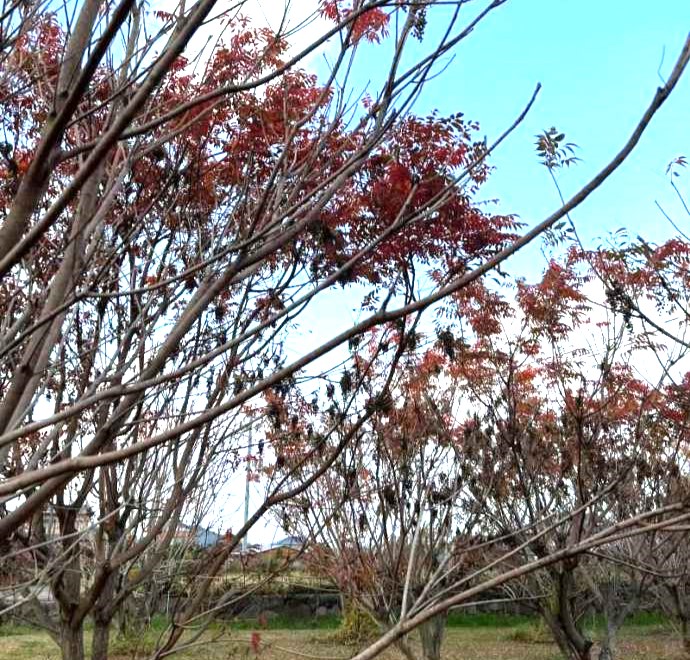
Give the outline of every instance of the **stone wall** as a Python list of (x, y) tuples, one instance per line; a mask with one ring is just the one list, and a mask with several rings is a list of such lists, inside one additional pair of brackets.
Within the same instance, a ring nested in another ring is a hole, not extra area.
[(327, 616), (336, 616), (340, 614), (340, 595), (335, 593), (297, 593), (266, 595), (257, 594), (246, 597), (226, 610), (225, 617), (252, 618), (264, 617), (270, 619), (279, 616), (291, 617), (304, 619)]

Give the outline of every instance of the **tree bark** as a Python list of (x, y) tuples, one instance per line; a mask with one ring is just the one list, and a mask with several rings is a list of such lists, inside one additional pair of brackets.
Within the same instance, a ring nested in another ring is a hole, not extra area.
[(111, 620), (97, 619), (94, 622), (94, 626), (92, 644), (92, 656), (91, 660), (108, 660), (109, 640), (111, 624)]
[(65, 507), (60, 497), (60, 505), (57, 511), (59, 522), (59, 532), (62, 536), (61, 546), (65, 553), (64, 562), (60, 572), (55, 577), (51, 586), (52, 592), (59, 609), (59, 631), (62, 660), (84, 660), (84, 617), (75, 616), (79, 608), (82, 580), (81, 544), (73, 540), (77, 532), (76, 521), (76, 515), (81, 503), (77, 497), (76, 504)]
[(604, 642), (601, 647), (599, 655), (599, 660), (613, 660), (614, 656), (614, 650)]
[(567, 576), (560, 576), (560, 593), (556, 611), (551, 610), (547, 604), (540, 608), (542, 618), (550, 631), (563, 656), (571, 660), (591, 660), (592, 642), (580, 630), (574, 618), (571, 605), (569, 601), (570, 590), (572, 585)]
[(416, 655), (407, 643), (405, 638), (400, 638), (402, 639), (397, 640), (395, 645), (404, 657), (407, 660), (417, 660)]
[(601, 645), (601, 649), (599, 655), (599, 660), (612, 660), (616, 657), (617, 638), (618, 632), (629, 615), (639, 605), (639, 595), (634, 596), (624, 604), (619, 604), (616, 608), (615, 596), (609, 589), (605, 593), (606, 600), (603, 612), (606, 619), (606, 630)]
[(684, 653), (684, 657), (690, 659), (690, 628), (688, 620), (684, 615), (681, 619), (681, 626), (682, 644)]
[(61, 630), (61, 652), (62, 660), (84, 660), (84, 650), (83, 627), (80, 625), (75, 628), (68, 626), (63, 626)]
[(447, 612), (434, 617), (420, 625), (419, 631), (422, 647), (423, 657), (427, 660), (440, 660), (441, 656), (441, 649), (445, 633), (445, 629), (447, 618)]
[(572, 645), (569, 640), (561, 622), (558, 617), (553, 615), (551, 611), (544, 609), (541, 613), (542, 618), (545, 622), (562, 655), (570, 660), (578, 660), (578, 656), (574, 654)]
[(558, 618), (571, 651), (571, 657), (577, 660), (591, 660), (592, 642), (582, 631), (579, 627), (573, 612), (572, 596), (575, 590), (574, 565), (565, 565), (559, 576), (559, 609)]

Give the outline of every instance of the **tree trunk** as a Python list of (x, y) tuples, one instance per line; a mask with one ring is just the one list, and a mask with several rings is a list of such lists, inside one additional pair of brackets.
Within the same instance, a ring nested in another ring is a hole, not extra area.
[[(92, 610), (94, 626), (92, 645), (92, 660), (108, 660), (110, 632), (112, 626), (114, 614), (118, 609), (123, 610), (126, 602), (120, 604), (119, 609), (114, 599), (115, 593), (115, 586), (119, 571), (110, 568), (95, 605)], [(104, 557), (100, 557), (101, 562), (107, 561)]]
[(68, 626), (63, 626), (61, 632), (61, 648), (62, 660), (84, 660), (84, 651), (83, 628), (80, 624), (76, 629)]
[(397, 640), (395, 644), (398, 650), (399, 650), (406, 660), (417, 660), (417, 659), (413, 651), (407, 643), (404, 635), (403, 637)]
[(591, 643), (583, 648), (574, 650), (575, 656), (578, 660), (591, 660), (592, 655), (591, 654), (592, 645)]
[(71, 504), (68, 509), (61, 504), (61, 508), (58, 512), (59, 524), (59, 530), (62, 537), (62, 547), (65, 552), (63, 564), (52, 585), (52, 591), (59, 608), (60, 625), (59, 625), (62, 660), (84, 660), (84, 618), (76, 616), (79, 608), (82, 579), (81, 555), (82, 547), (79, 542), (74, 543), (73, 537), (77, 534), (76, 521), (76, 512), (81, 503), (77, 502), (76, 506)]
[(586, 636), (579, 626), (573, 608), (572, 596), (575, 590), (574, 566), (565, 565), (559, 576), (559, 591), (558, 618), (571, 650), (571, 657), (577, 660), (591, 660), (592, 641)]
[(447, 614), (443, 613), (431, 619), (420, 625), (419, 631), (422, 647), (423, 657), (427, 660), (440, 660), (441, 656), (441, 648), (445, 633)]
[(615, 656), (618, 629), (622, 621), (620, 623), (609, 616), (607, 619), (607, 627), (605, 635), (601, 642), (601, 648), (598, 656), (599, 660), (613, 660)]
[(108, 660), (109, 640), (111, 624), (111, 620), (96, 619), (94, 622), (92, 645), (92, 656), (91, 660)]
[(567, 626), (564, 620), (570, 614), (569, 610), (566, 612), (560, 612), (554, 613), (547, 606), (540, 609), (542, 618), (550, 631), (552, 636), (563, 656), (569, 660), (591, 660), (591, 650), (592, 644), (577, 628), (577, 627), (571, 620)]
[(606, 618), (606, 631), (603, 639), (601, 642), (601, 649), (599, 655), (599, 660), (613, 660), (616, 654), (617, 640), (618, 632), (631, 611), (637, 607), (639, 599), (635, 598), (615, 612), (612, 612), (613, 608), (610, 602), (604, 609), (603, 613)]
[(602, 643), (601, 649), (599, 655), (599, 660), (613, 660), (614, 656), (614, 652), (606, 643)]
[(564, 657), (570, 658), (571, 656), (570, 646), (560, 623), (548, 607), (540, 608), (540, 614), (542, 619), (545, 623), (558, 647)]
[(682, 642), (684, 653), (684, 657), (690, 659), (690, 627), (687, 618), (683, 617), (681, 619), (681, 628)]

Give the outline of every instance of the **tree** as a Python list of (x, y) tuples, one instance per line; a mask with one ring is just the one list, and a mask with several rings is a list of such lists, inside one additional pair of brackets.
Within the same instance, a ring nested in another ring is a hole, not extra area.
[[(199, 514), (189, 510), (206, 489), (211, 489), (219, 469), (232, 470), (237, 461), (221, 460), (220, 449), (228, 438), (218, 435), (212, 442), (196, 442), (193, 437), (170, 450), (160, 447), (99, 470), (97, 485), (87, 481), (70, 500), (63, 491), (53, 500), (50, 507), (35, 514), (25, 534), (19, 533), (17, 541), (25, 548), (21, 555), (32, 560), (30, 564), (19, 562), (13, 567), (13, 578), (18, 587), (16, 595), (31, 608), (28, 618), (49, 631), (61, 648), (64, 657), (78, 657), (82, 654), (84, 625), (88, 617), (93, 619), (92, 660), (105, 660), (108, 656), (108, 647), (113, 619), (120, 614), (120, 632), (126, 632), (126, 612), (131, 609), (131, 600), (140, 597), (141, 588), (150, 586), (155, 572), (162, 563), (170, 561), (174, 544), (183, 520), (198, 519)], [(56, 615), (34, 596), (47, 585), (57, 608)], [(87, 520), (87, 527), (79, 524), (80, 512), (92, 505), (96, 507), (95, 520)]]
[[(648, 332), (634, 332), (625, 318), (610, 315), (595, 325), (590, 319), (594, 310), (583, 294), (583, 288), (597, 282), (589, 267), (583, 273), (578, 251), (573, 250), (564, 264), (551, 263), (541, 282), (535, 285), (518, 284), (521, 331), (505, 338), (483, 308), (475, 326), (480, 334), (479, 348), (458, 361), (457, 374), (470, 384), (483, 413), (467, 428), (484, 460), (479, 482), (493, 484), (485, 505), (494, 523), (494, 534), (507, 538), (526, 563), (555, 553), (624, 520), (683, 499), (688, 483), (668, 476), (684, 474), (687, 434), (683, 422), (678, 425), (674, 388), (668, 383), (670, 369), (680, 357), (674, 347), (667, 351)], [(523, 585), (566, 657), (591, 658), (593, 643), (582, 627), (582, 616), (594, 606), (606, 620), (606, 634), (599, 642), (601, 659), (614, 656), (617, 631), (639, 601), (648, 576), (635, 568), (635, 558), (628, 558), (625, 594), (616, 593), (613, 582), (620, 580), (627, 542), (618, 542), (591, 556), (573, 557), (528, 577)], [(571, 511), (580, 511), (565, 525), (531, 543), (535, 530), (545, 530), (553, 519), (566, 518)], [(650, 369), (636, 366), (646, 360), (658, 360), (658, 377)]]
[(690, 657), (690, 606), (688, 576), (687, 529), (680, 529), (673, 532), (658, 535), (649, 554), (645, 556), (648, 569), (654, 578), (654, 584), (657, 606), (676, 624), (685, 657)]
[[(315, 543), (310, 553), (311, 565), (334, 581), (348, 602), (367, 612), (384, 632), (404, 618), (469, 570), (468, 550), (481, 505), (468, 503), (466, 482), (474, 467), (456, 444), (456, 430), (447, 421), (453, 417), (452, 398), (444, 398), (442, 384), (437, 381), (439, 361), (432, 356), (416, 354), (417, 335), (414, 330), (391, 341), (404, 349), (391, 389), (392, 396), (378, 402), (376, 409), (361, 431), (357, 443), (348, 448), (328, 473), (312, 487), (305, 499), (292, 501), (282, 518)], [(420, 626), (422, 653), (426, 660), (439, 660), (447, 616), (445, 612)], [(330, 414), (338, 415), (348, 407), (352, 391), (342, 385), (350, 378), (344, 373), (340, 379), (341, 399), (333, 395)], [(359, 374), (366, 373), (371, 380), (377, 371), (371, 360), (355, 360)], [(415, 659), (415, 649), (410, 639), (399, 639), (396, 644), (407, 658)], [(378, 351), (387, 338), (376, 336), (368, 345)]]
[[(58, 634), (65, 658), (81, 658), (85, 616), (97, 617), (95, 658), (107, 653), (107, 631), (116, 609), (162, 557), (189, 498), (209, 470), (217, 470), (241, 450), (242, 404), (263, 392), (271, 392), (275, 407), (293, 386), (297, 371), (348, 338), (339, 336), (288, 363), (283, 344), (288, 329), (308, 303), (325, 289), (357, 282), (388, 298), (406, 287), (398, 275), (408, 261), (423, 258), (456, 272), (491, 255), (513, 237), (511, 219), (485, 215), (472, 206), (470, 195), (487, 174), (485, 145), (472, 142), (475, 125), (460, 118), (413, 117), (408, 108), (437, 59), (469, 32), (457, 31), (406, 70), (399, 61), (414, 34), (421, 39), (424, 13), (392, 2), (363, 3), (349, 11), (327, 2), (321, 10), (334, 24), (323, 37), (339, 37), (339, 53), (324, 84), (296, 66), (319, 42), (288, 59), (284, 31), (253, 28), (235, 12), (220, 16), (225, 32), (198, 74), (181, 53), (212, 10), (212, 1), (152, 16), (132, 0), (110, 8), (95, 0), (81, 4), (74, 24), (44, 6), (27, 13), (20, 6), (5, 17), (4, 44), (2, 187), (3, 221), (0, 230), (3, 320), (0, 458), (4, 465), (2, 538), (40, 556), (39, 584), (48, 575), (61, 609)], [(403, 17), (390, 70), (376, 95), (353, 107), (336, 80), (362, 41), (378, 41), (393, 12)], [(88, 502), (98, 509), (94, 577), (85, 595), (78, 568), (83, 564), (83, 545), (75, 542), (75, 512)], [(59, 510), (59, 536), (40, 551), (42, 513)], [(405, 317), (407, 310), (388, 312), (386, 306), (347, 333), (352, 338), (387, 315)], [(278, 489), (251, 521), (287, 494)], [(126, 569), (136, 559), (140, 566), (135, 580)], [(170, 470), (165, 482), (155, 482), (156, 473)], [(201, 604), (208, 580), (192, 602)]]
[[(505, 584), (509, 599), (517, 594), (537, 609), (566, 658), (591, 659), (595, 644), (583, 628), (583, 615), (595, 607), (606, 619), (605, 634), (599, 641), (600, 659), (615, 657), (617, 630), (638, 604), (651, 579), (639, 549), (653, 546), (657, 529), (671, 529), (685, 521), (687, 429), (678, 388), (666, 382), (677, 353), (663, 351), (647, 333), (634, 334), (623, 317), (593, 323), (592, 306), (582, 292), (594, 279), (574, 250), (566, 264), (551, 263), (542, 280), (534, 285), (518, 282), (515, 306), (496, 291), (477, 284), (457, 294), (440, 317), (446, 321), (453, 312), (455, 325), (438, 327), (433, 347), (420, 331), (393, 344), (403, 346), (402, 373), (392, 385), (393, 399), (378, 409), (363, 429), (357, 446), (315, 486), (307, 501), (295, 502), (290, 521), (309, 520), (313, 537), (323, 548), (314, 552), (319, 563), (350, 597), (355, 598), (388, 630), (404, 630), (410, 618), (422, 619), (436, 634), (422, 637), (425, 658), (437, 658), (446, 609)], [(658, 383), (637, 378), (633, 367), (652, 346), (663, 367)], [(394, 640), (412, 658), (414, 653), (403, 635)], [(360, 373), (377, 374), (367, 358)], [(336, 415), (348, 406), (347, 398), (334, 404)], [(640, 521), (649, 520), (649, 538), (636, 538), (648, 532)], [(381, 345), (377, 336), (365, 350)]]
[[(688, 316), (688, 259), (690, 240), (682, 222), (683, 214), (688, 214), (685, 174), (688, 159), (681, 154), (670, 161), (666, 169), (670, 185), (676, 196), (682, 217), (678, 217), (657, 202), (658, 209), (675, 234), (672, 238), (659, 242), (648, 236), (630, 239), (622, 227), (608, 248), (589, 253), (587, 258), (593, 263), (606, 290), (607, 301), (622, 317), (629, 327), (637, 326), (658, 337), (683, 356), (688, 347), (686, 335)], [(690, 654), (690, 619), (687, 598), (687, 559), (685, 550), (686, 530), (684, 526), (677, 526), (667, 532), (653, 535), (643, 547), (638, 546), (634, 559), (635, 568), (651, 580), (658, 604), (677, 624), (686, 655)], [(667, 388), (665, 413), (669, 427), (673, 429), (671, 436), (679, 440), (687, 437), (688, 412), (687, 401), (688, 375), (673, 373)], [(680, 470), (672, 470), (665, 477), (669, 493), (681, 490), (686, 468), (683, 464)]]
[[(553, 224), (595, 189), (631, 151), (645, 126), (673, 88), (688, 61), (687, 47), (624, 150), (567, 204), (519, 238), (514, 220), (485, 214), (472, 203), (472, 194), (488, 175), (486, 159), (493, 147), (475, 139), (476, 125), (458, 116), (417, 118), (409, 110), (442, 59), (506, 0), (491, 1), (463, 26), (459, 0), (439, 43), (424, 42), (425, 22), (435, 20), (433, 3), (407, 5), (393, 0), (319, 3), (320, 12), (329, 22), (321, 37), (293, 56), (288, 54), (289, 16), (274, 30), (254, 27), (240, 14), (243, 1), (215, 15), (214, 0), (204, 0), (153, 13), (135, 0), (108, 5), (98, 0), (85, 0), (63, 15), (50, 4), (14, 5), (0, 17), (1, 34), (0, 257), (0, 462), (2, 466), (0, 536), (7, 557), (22, 547), (33, 553), (39, 518), (50, 509), (64, 511), (59, 543), (69, 549), (74, 513), (83, 502), (98, 503), (102, 561), (86, 601), (81, 601), (81, 587), (71, 582), (60, 622), (64, 658), (82, 658), (81, 625), (105, 601), (114, 580), (130, 580), (123, 570), (133, 552), (157, 562), (154, 543), (184, 511), (184, 503), (215, 459), (242, 450), (242, 406), (266, 394), (270, 414), (278, 417), (300, 371), (320, 357), (378, 325), (405, 319), (472, 283)], [(326, 289), (362, 284), (363, 320), (295, 356), (286, 352), (284, 342), (300, 313)], [(214, 574), (251, 525), (270, 508), (300, 495), (333, 463), (372, 413), (364, 406), (347, 433), (302, 483), (286, 491), (287, 476), (278, 475), (264, 504), (214, 561), (157, 651), (159, 657), (177, 645), (185, 622), (198, 614)], [(162, 517), (128, 513), (137, 498), (107, 491), (144, 466), (170, 466)], [(386, 75), (362, 102), (351, 102), (350, 61), (383, 39), (391, 31)], [(298, 67), (330, 37), (337, 48), (328, 74), (322, 82)], [(414, 294), (415, 270), (421, 263), (441, 273), (434, 290), (421, 299)], [(65, 554), (56, 550), (50, 564), (59, 576), (82, 561), (78, 546)], [(220, 35), (211, 48), (196, 54), (189, 44), (210, 25)], [(135, 534), (136, 538), (111, 536), (106, 527), (114, 521)], [(290, 459), (295, 470), (301, 451), (297, 444)], [(409, 52), (414, 39), (422, 40), (421, 51)]]

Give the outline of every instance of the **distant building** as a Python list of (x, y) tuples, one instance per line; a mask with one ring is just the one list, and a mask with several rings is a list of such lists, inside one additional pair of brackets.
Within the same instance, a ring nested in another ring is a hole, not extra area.
[(288, 536), (265, 547), (260, 551), (248, 557), (250, 566), (261, 566), (278, 565), (284, 563), (289, 563), (294, 568), (303, 569), (303, 562), (300, 556), (306, 544), (305, 540), (301, 538), (293, 536)]
[(188, 543), (199, 548), (210, 548), (220, 543), (222, 539), (221, 535), (207, 528), (196, 526), (191, 526), (180, 522), (175, 533), (175, 539), (181, 542)]
[[(60, 529), (58, 515), (52, 503), (42, 513), (44, 531), (46, 540), (56, 539), (60, 537)], [(82, 506), (76, 515), (76, 532), (81, 533), (87, 531), (92, 522), (93, 513), (89, 507)]]
[(287, 549), (299, 550), (303, 549), (306, 543), (304, 539), (296, 536), (288, 536), (284, 538), (271, 544), (268, 549), (289, 548)]

